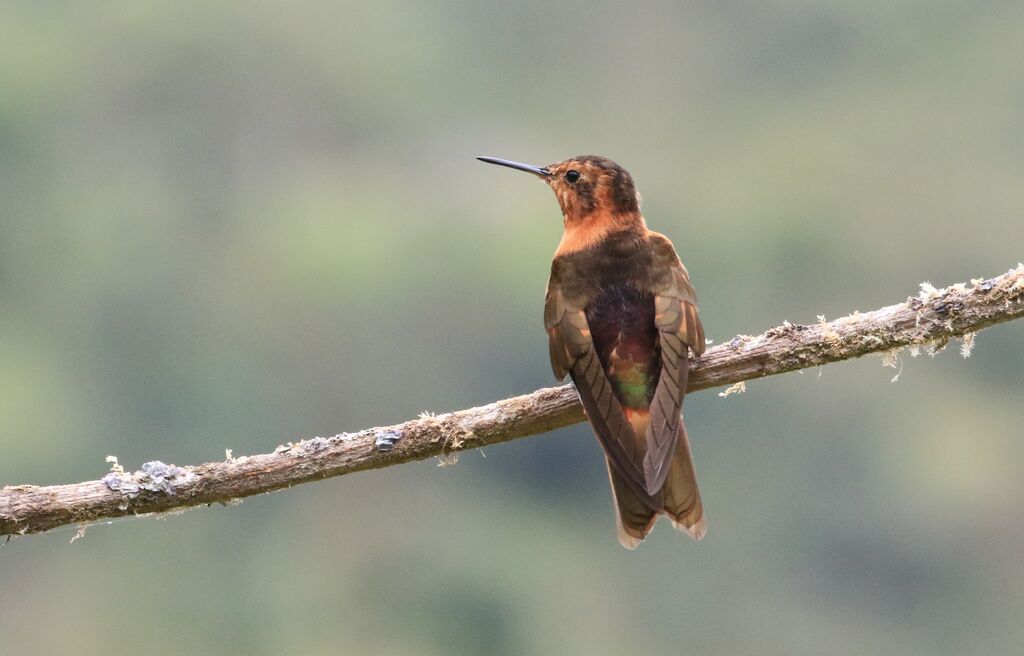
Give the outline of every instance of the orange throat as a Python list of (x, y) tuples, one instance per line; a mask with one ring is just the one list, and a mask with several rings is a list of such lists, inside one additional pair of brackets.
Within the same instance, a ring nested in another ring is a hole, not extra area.
[(580, 251), (593, 247), (599, 243), (609, 234), (637, 225), (646, 230), (646, 224), (641, 214), (619, 215), (604, 211), (599, 211), (584, 217), (575, 217), (565, 216), (563, 235), (555, 253), (555, 257)]

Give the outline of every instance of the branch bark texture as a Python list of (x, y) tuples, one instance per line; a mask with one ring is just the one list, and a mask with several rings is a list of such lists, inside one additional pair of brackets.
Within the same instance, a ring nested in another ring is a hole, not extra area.
[[(273, 452), (184, 467), (151, 462), (131, 474), (116, 467), (100, 480), (54, 486), (12, 485), (0, 488), (0, 536), (36, 533), (67, 525), (83, 526), (116, 517), (164, 513), (212, 503), (228, 503), (252, 495), (274, 491), (315, 480), (437, 456), (449, 457), (457, 452), (534, 435), (585, 420), (575, 389), (566, 384), (474, 408), (438, 415), (428, 415), (393, 426), (307, 439), (277, 447)], [(691, 362), (688, 391), (693, 392), (835, 362), (878, 352), (894, 352), (902, 347), (939, 349), (954, 337), (968, 337), (981, 329), (1024, 316), (1024, 264), (1002, 275), (938, 290), (924, 283), (920, 294), (896, 305), (806, 325), (785, 323), (756, 336), (741, 335), (709, 349), (700, 360)]]

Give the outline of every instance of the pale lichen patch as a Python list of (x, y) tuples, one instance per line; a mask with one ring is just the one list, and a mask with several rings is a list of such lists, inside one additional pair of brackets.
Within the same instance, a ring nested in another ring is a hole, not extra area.
[(69, 541), (69, 544), (72, 544), (78, 540), (85, 536), (88, 525), (84, 524), (78, 527), (76, 532)]
[(378, 451), (385, 452), (392, 450), (403, 435), (397, 430), (375, 430), (375, 447)]
[(890, 367), (898, 370), (890, 382), (894, 383), (898, 382), (903, 370), (904, 362), (900, 354), (902, 347), (898, 347), (884, 352), (882, 355), (882, 363), (883, 367)]
[(972, 332), (964, 334), (961, 338), (961, 342), (960, 353), (962, 358), (966, 359), (970, 357), (975, 345), (976, 333)]
[(438, 456), (438, 467), (444, 467), (456, 464), (458, 461), (458, 453), (464, 446), (466, 441), (475, 437), (473, 431), (459, 424), (453, 426), (451, 431), (446, 434), (442, 447), (441, 452)]
[(456, 452), (443, 452), (437, 455), (438, 462), (437, 467), (448, 467), (457, 464), (460, 455)]
[(920, 284), (920, 291), (917, 297), (921, 302), (927, 302), (939, 297), (943, 294), (928, 281), (925, 281)]
[(190, 471), (172, 464), (168, 464), (155, 460), (143, 464), (141, 470), (134, 475), (139, 481), (143, 489), (156, 492), (162, 492), (168, 495), (175, 495), (180, 484), (186, 483), (194, 476)]
[(948, 345), (949, 339), (947, 336), (930, 341), (927, 345), (927, 352), (930, 357), (934, 357)]
[(300, 451), (305, 454), (314, 454), (324, 450), (330, 446), (331, 442), (328, 438), (318, 436), (303, 440), (299, 443)]
[(195, 478), (195, 474), (188, 470), (172, 464), (166, 464), (160, 461), (150, 461), (142, 465), (141, 469), (131, 474), (125, 474), (123, 468), (118, 467), (119, 471), (111, 471), (101, 479), (108, 489), (121, 493), (122, 500), (118, 507), (124, 511), (129, 507), (130, 503), (144, 492), (162, 493), (168, 496), (176, 495), (180, 486), (188, 484)]
[(817, 315), (818, 324), (821, 330), (822, 340), (829, 345), (833, 345), (840, 341), (840, 336), (832, 324), (827, 322), (825, 315)]
[[(423, 430), (437, 432), (436, 429), (442, 426), (442, 421), (436, 413), (429, 411), (422, 411), (418, 416), (420, 422)], [(441, 441), (441, 435), (439, 431), (433, 441), (436, 442)]]
[(733, 394), (738, 394), (746, 392), (746, 385), (745, 381), (740, 381), (730, 386), (723, 391), (718, 394), (718, 396), (724, 398), (729, 396)]
[(117, 457), (113, 455), (107, 455), (105, 459), (106, 462), (111, 464), (111, 472), (116, 474), (123, 475), (125, 472), (123, 468), (119, 463)]
[(729, 343), (729, 348), (734, 350), (738, 350), (752, 340), (753, 340), (753, 336), (742, 334), (740, 335), (736, 335)]

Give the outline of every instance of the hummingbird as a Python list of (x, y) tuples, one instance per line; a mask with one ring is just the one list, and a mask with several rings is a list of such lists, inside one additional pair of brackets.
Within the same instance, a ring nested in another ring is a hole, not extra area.
[(493, 157), (478, 157), (481, 161), (531, 173), (549, 185), (554, 192), (563, 216), (563, 235), (554, 254), (545, 299), (544, 320), (552, 369), (557, 380), (570, 376), (605, 455), (616, 516), (618, 542), (632, 550), (643, 541), (661, 514), (667, 516), (675, 528), (700, 540), (707, 530), (682, 412), (689, 371), (689, 352), (698, 356), (705, 351), (705, 338), (690, 277), (668, 236), (649, 230), (640, 209), (640, 198), (631, 175), (615, 162), (601, 156), (577, 156), (551, 165), (537, 166)]

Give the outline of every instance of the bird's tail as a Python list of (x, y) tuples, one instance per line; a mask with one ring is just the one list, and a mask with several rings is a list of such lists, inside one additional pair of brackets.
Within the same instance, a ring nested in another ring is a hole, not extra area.
[(669, 517), (676, 529), (686, 533), (696, 540), (703, 538), (706, 532), (706, 524), (703, 514), (703, 508), (684, 422), (680, 419), (675, 452), (666, 481), (662, 489), (662, 500), (665, 514)]
[(684, 424), (680, 421), (675, 451), (666, 480), (659, 494), (655, 499), (639, 493), (615, 470), (611, 463), (607, 463), (616, 515), (618, 539), (625, 548), (633, 549), (640, 544), (652, 528), (659, 514), (664, 514), (670, 519), (674, 527), (698, 540), (704, 536), (706, 529), (702, 504)]
[(606, 459), (616, 516), (618, 541), (628, 549), (635, 549), (643, 540), (652, 528), (656, 520), (658, 512), (655, 508), (657, 504), (651, 499), (633, 489), (615, 468), (610, 461)]

